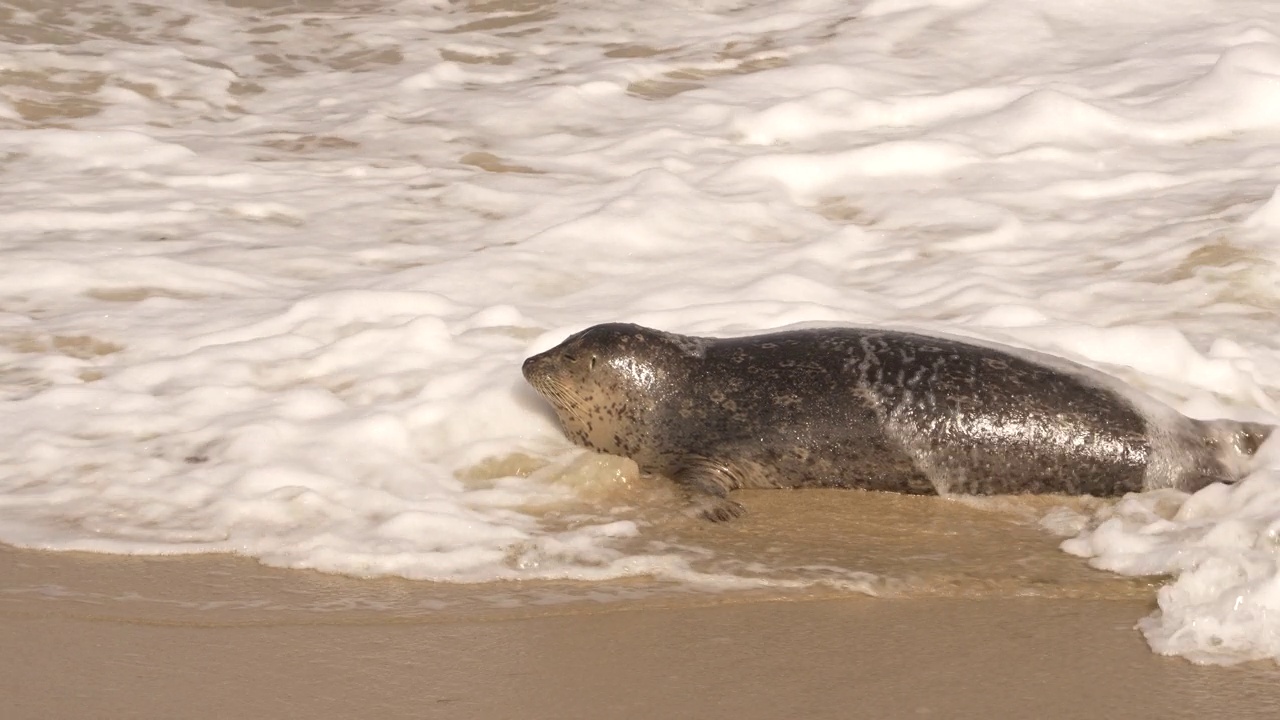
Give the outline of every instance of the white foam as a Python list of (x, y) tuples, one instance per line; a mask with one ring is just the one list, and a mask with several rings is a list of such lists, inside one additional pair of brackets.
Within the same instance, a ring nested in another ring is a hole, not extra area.
[(1138, 623), (1154, 650), (1163, 654), (1181, 655), (1199, 663), (1225, 664), (1254, 659), (1280, 658), (1280, 625), (1276, 611), (1280, 609), (1280, 472), (1262, 470), (1234, 486), (1212, 485), (1190, 496), (1172, 491), (1129, 496), (1108, 513), (1103, 521), (1062, 544), (1066, 551), (1088, 558), (1095, 567), (1128, 575), (1171, 575), (1175, 579), (1158, 591), (1159, 611)]
[[(1266, 4), (878, 0), (860, 9), (798, 0), (636, 4), (560, 3), (548, 11), (404, 0), (370, 9), (259, 11), (199, 1), (176, 8), (109, 2), (41, 15), (51, 41), (5, 47), (0, 64), (21, 71), (0, 90), (0, 158), (8, 205), (0, 220), (0, 541), (35, 547), (126, 553), (238, 552), (281, 566), (464, 582), (514, 578), (607, 579), (641, 574), (710, 588), (813, 581), (873, 592), (876, 581), (848, 571), (708, 566), (704, 551), (658, 542), (624, 483), (564, 484), (546, 469), (478, 479), (467, 473), (492, 457), (527, 456), (554, 464), (570, 447), (518, 373), (523, 357), (590, 323), (625, 319), (696, 334), (737, 334), (803, 323), (904, 325), (1032, 348), (1104, 367), (1190, 414), (1272, 421), (1280, 359), (1275, 330), (1280, 45)], [(1104, 518), (1050, 517), (1055, 532), (1085, 529), (1068, 547), (1119, 573), (1177, 573), (1160, 597), (1162, 613), (1142, 626), (1157, 650), (1221, 661), (1277, 656), (1269, 617), (1277, 577), (1268, 539), (1280, 510), (1270, 492), (1280, 461), (1269, 457), (1248, 482), (1181, 500), (1162, 494), (1130, 498)]]

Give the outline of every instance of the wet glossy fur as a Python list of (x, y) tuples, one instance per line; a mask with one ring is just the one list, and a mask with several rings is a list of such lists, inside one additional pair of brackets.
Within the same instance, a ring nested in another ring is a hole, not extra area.
[(1211, 482), (1237, 480), (1246, 460), (1271, 430), (1268, 426), (1192, 420), (1098, 372), (1059, 359), (918, 334), (877, 329), (823, 328), (728, 339), (687, 337), (622, 323), (592, 327), (524, 363), (525, 378), (553, 404), (567, 435), (580, 445), (634, 459), (643, 471), (670, 477), (693, 492), (698, 512), (717, 520), (741, 513), (741, 506), (723, 499), (728, 490), (744, 487), (844, 487), (916, 493), (1052, 493), (1110, 495), (1159, 487), (1193, 490)]

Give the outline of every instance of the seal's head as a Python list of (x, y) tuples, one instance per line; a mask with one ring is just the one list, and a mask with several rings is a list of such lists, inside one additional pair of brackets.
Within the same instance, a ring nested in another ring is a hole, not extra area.
[(632, 324), (612, 323), (594, 326), (571, 336), (554, 348), (529, 358), (523, 363), (523, 373), (528, 382), (552, 404), (567, 436), (575, 442), (602, 452), (637, 458), (651, 432), (657, 410), (670, 395), (668, 388), (671, 374), (678, 371), (689, 358), (698, 355), (700, 346), (697, 339), (662, 332)]

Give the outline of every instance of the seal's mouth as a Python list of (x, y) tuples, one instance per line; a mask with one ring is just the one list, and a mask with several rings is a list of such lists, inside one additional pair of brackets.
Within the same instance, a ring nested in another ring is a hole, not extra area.
[(528, 382), (536, 387), (535, 378), (537, 375), (537, 369), (541, 355), (536, 355), (525, 359), (522, 365), (522, 374)]
[(575, 395), (567, 384), (559, 380), (554, 372), (554, 364), (545, 352), (526, 359), (522, 365), (522, 373), (528, 383), (540, 394), (558, 408), (571, 407), (568, 403), (575, 399)]
[(552, 406), (555, 414), (566, 434), (570, 434), (571, 428), (582, 423), (582, 410), (584, 406), (581, 396), (571, 383), (567, 383), (540, 367), (538, 363), (531, 365), (527, 360), (524, 367), (528, 383)]
[(544, 354), (539, 354), (526, 359), (522, 365), (522, 373), (527, 382), (538, 392), (544, 396), (548, 395), (548, 387), (551, 381), (548, 364)]

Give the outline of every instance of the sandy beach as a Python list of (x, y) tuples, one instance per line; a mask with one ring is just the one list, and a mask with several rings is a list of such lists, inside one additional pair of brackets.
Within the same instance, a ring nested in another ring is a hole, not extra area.
[[(411, 596), (477, 592), (425, 583), (366, 581), (303, 571), (276, 570), (233, 556), (138, 558), (4, 550), (0, 554), (6, 584), (0, 599), (0, 691), (9, 719), (104, 718), (605, 718), (1078, 718), (1275, 717), (1280, 710), (1280, 670), (1268, 663), (1206, 668), (1151, 653), (1132, 624), (1152, 606), (1136, 599), (892, 599), (861, 597), (801, 601), (688, 599), (660, 602), (571, 603), (480, 612), (406, 612)], [(378, 611), (370, 599), (383, 597), (393, 609)], [(343, 596), (365, 600), (340, 605)]]

